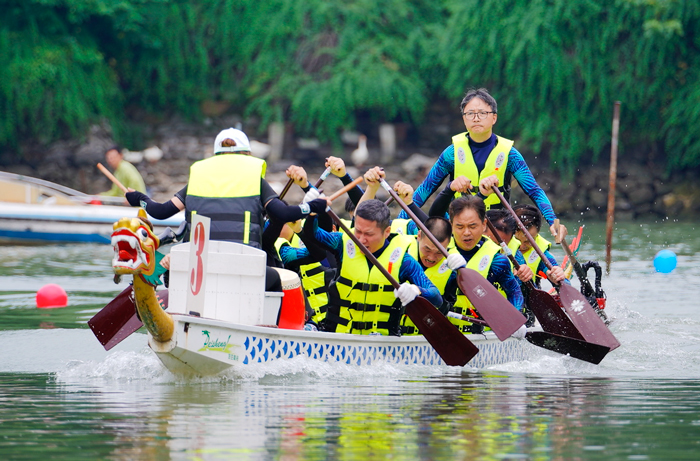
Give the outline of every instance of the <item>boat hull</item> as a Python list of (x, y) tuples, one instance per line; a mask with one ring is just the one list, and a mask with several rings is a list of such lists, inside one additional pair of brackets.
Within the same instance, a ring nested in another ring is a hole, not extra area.
[[(175, 374), (196, 375), (214, 375), (230, 368), (239, 369), (278, 360), (304, 356), (315, 360), (361, 366), (382, 363), (402, 365), (444, 365), (442, 359), (422, 336), (393, 337), (389, 336), (366, 336), (298, 330), (288, 330), (258, 326), (238, 325), (211, 319), (179, 314), (172, 314), (176, 332), (169, 342), (159, 342), (150, 337), (148, 343), (166, 367)], [(469, 335), (480, 351), (467, 366), (478, 368), (508, 362), (525, 360), (529, 350), (525, 342), (510, 338), (501, 343), (492, 332), (481, 335)]]
[[(26, 244), (57, 243), (96, 243), (111, 244), (112, 224), (125, 216), (137, 216), (137, 209), (128, 207), (105, 205), (41, 205), (8, 203), (0, 202), (0, 243)], [(180, 213), (166, 220), (152, 220), (155, 227), (155, 232), (158, 233), (167, 226), (176, 229), (184, 219), (184, 213)]]

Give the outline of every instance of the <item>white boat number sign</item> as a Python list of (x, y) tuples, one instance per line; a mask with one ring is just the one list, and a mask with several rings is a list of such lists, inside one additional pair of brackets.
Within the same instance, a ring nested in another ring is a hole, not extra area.
[(191, 230), (189, 264), (188, 268), (189, 278), (189, 289), (187, 295), (187, 305), (189, 309), (200, 313), (203, 312), (206, 281), (205, 277), (207, 265), (208, 247), (210, 231), (210, 218), (193, 213), (191, 223)]

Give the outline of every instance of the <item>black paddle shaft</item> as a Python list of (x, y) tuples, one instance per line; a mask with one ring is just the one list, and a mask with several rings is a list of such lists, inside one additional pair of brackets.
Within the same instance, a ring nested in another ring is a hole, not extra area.
[[(313, 186), (317, 189), (324, 181), (327, 177), (330, 172), (330, 167), (328, 167)], [(295, 181), (291, 178), (290, 178), (283, 189), (279, 196), (280, 199), (283, 199)]]
[[(418, 297), (406, 306), (406, 313), (433, 348), (447, 365), (456, 366), (465, 366), (480, 350), (428, 301), (424, 298)], [(373, 255), (342, 222), (335, 212), (329, 208), (327, 212), (335, 222), (352, 240), (368, 259), (387, 279), (395, 288), (399, 288), (400, 284), (381, 264)]]

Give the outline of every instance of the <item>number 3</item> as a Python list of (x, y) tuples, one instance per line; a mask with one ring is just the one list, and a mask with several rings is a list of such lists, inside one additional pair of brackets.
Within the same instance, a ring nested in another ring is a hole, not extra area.
[(191, 290), (194, 295), (197, 295), (201, 289), (203, 277), (203, 262), (201, 256), (204, 249), (204, 225), (199, 221), (195, 229), (193, 242), (197, 247), (196, 255), (197, 259), (196, 267), (192, 270), (190, 280)]

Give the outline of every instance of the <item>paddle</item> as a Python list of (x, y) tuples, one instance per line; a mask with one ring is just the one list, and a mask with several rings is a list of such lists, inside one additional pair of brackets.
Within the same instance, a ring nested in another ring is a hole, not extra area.
[(100, 163), (97, 163), (97, 168), (109, 179), (116, 185), (126, 194), (128, 190), (109, 170)]
[[(603, 321), (593, 309), (583, 295), (571, 285), (561, 282), (557, 287), (562, 303), (572, 322), (586, 341), (609, 347), (611, 351), (619, 347), (620, 343), (612, 334)], [(505, 199), (496, 186), (492, 186), (492, 190), (497, 195), (501, 202), (515, 218), (517, 224), (524, 234), (530, 244), (540, 257), (548, 269), (552, 270), (552, 265), (538, 246), (510, 205)], [(573, 254), (569, 254), (570, 260), (574, 262)], [(565, 238), (561, 242), (568, 247), (565, 243)]]
[[(329, 176), (331, 172), (331, 168), (327, 167), (316, 182), (313, 187), (317, 189), (325, 180)], [(283, 199), (295, 181), (291, 178), (290, 178), (282, 191), (279, 196), (280, 199)]]
[[(427, 300), (419, 295), (405, 307), (405, 312), (447, 365), (456, 366), (465, 366), (480, 350)], [(337, 226), (345, 232), (373, 265), (384, 275), (394, 288), (399, 288), (400, 284), (379, 262), (374, 256), (357, 238), (352, 231), (345, 226), (335, 212), (329, 208), (327, 212), (335, 222)]]
[(282, 200), (285, 196), (291, 187), (294, 183), (294, 179), (290, 178), (289, 179), (281, 192), (279, 196), (279, 199)]
[[(582, 340), (583, 337), (556, 301), (546, 292), (537, 288), (533, 282), (530, 280), (522, 284), (530, 307), (545, 331)], [(504, 252), (517, 270), (519, 269), (520, 265), (514, 257), (510, 249), (500, 236), (497, 230), (487, 217), (487, 224), (493, 234), (498, 241)]]
[[(125, 289), (87, 322), (98, 340), (104, 346), (105, 350), (109, 350), (118, 344), (138, 329), (143, 325), (137, 315), (133, 297), (133, 287), (130, 285)], [(168, 290), (164, 289), (156, 292), (161, 305), (166, 309), (168, 304)]]
[[(512, 304), (489, 282), (476, 270), (464, 267), (458, 269), (457, 274), (458, 286), (479, 313), (491, 327), (498, 338), (502, 341), (508, 338), (526, 322), (524, 315), (516, 310)], [(449, 253), (399, 197), (383, 178), (380, 185), (384, 188), (412, 219), (422, 232), (446, 258)]]
[[(564, 355), (568, 355), (577, 359), (595, 364), (599, 364), (610, 350), (609, 347), (596, 344), (577, 339), (548, 332), (534, 332), (528, 331), (525, 335), (525, 339), (532, 344)], [(488, 326), (485, 321), (453, 312), (449, 312), (448, 316), (473, 323)]]

